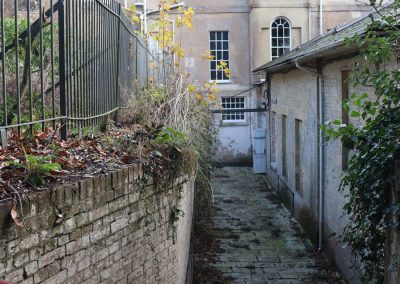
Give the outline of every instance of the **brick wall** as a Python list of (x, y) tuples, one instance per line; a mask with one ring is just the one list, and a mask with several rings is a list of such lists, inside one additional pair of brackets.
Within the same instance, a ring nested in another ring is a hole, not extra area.
[[(175, 179), (173, 183), (156, 186), (143, 175), (138, 165), (77, 182), (61, 185), (46, 191), (33, 194), (30, 199), (18, 205), (18, 210), (23, 217), (26, 228), (17, 227), (9, 215), (11, 204), (0, 204), (0, 279), (6, 279), (16, 283), (167, 283), (182, 283), (185, 277), (191, 228), (193, 196), (193, 183), (182, 177)], [(177, 197), (181, 193), (180, 208), (187, 210), (176, 224), (177, 228), (174, 231), (170, 218), (172, 208), (177, 205)]]

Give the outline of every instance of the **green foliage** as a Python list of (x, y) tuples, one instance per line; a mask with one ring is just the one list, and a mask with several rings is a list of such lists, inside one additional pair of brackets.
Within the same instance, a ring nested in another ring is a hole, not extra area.
[[(51, 52), (51, 32), (50, 25), (43, 27), (43, 51), (45, 68), (49, 64), (50, 60)], [(5, 42), (6, 46), (7, 46), (13, 43), (16, 37), (15, 28), (15, 19), (5, 18), (4, 24), (5, 34)], [(33, 42), (31, 48), (31, 64), (33, 70), (40, 68), (40, 37), (38, 36)], [(6, 58), (7, 70), (15, 75), (16, 63), (16, 54), (15, 49), (8, 51)], [(22, 66), (25, 59), (25, 46), (27, 43), (27, 38), (24, 42), (19, 42), (18, 52), (19, 62), (20, 66)], [(17, 19), (17, 34), (19, 35), (27, 29), (27, 21), (24, 17), (23, 19)], [(54, 29), (54, 42), (53, 40), (54, 47), (57, 47), (57, 38), (58, 24), (55, 23), (53, 27)], [(58, 52), (54, 52), (55, 60), (55, 70), (57, 70), (58, 59), (57, 61)]]
[(8, 164), (28, 171), (29, 173), (27, 182), (33, 186), (37, 187), (45, 184), (45, 179), (51, 177), (53, 172), (60, 171), (61, 169), (61, 165), (57, 163), (52, 162), (53, 156), (49, 155), (45, 156), (41, 156), (31, 155), (25, 154), (25, 162), (19, 161), (12, 161), (8, 162)]
[(388, 196), (393, 184), (394, 161), (400, 158), (400, 98), (399, 94), (400, 78), (400, 70), (389, 64), (396, 61), (398, 54), (398, 26), (400, 1), (395, 1), (391, 10), (382, 10), (377, 12), (380, 17), (372, 22), (364, 36), (357, 36), (347, 41), (352, 44), (356, 43), (361, 52), (358, 62), (353, 69), (352, 80), (355, 86), (370, 87), (376, 95), (372, 98), (365, 93), (355, 94), (343, 105), (343, 109), (349, 113), (351, 117), (362, 121), (362, 127), (351, 124), (344, 125), (340, 120), (329, 121), (322, 128), (325, 132), (328, 139), (339, 139), (348, 147), (353, 149), (354, 153), (349, 162), (349, 168), (342, 180), (340, 190), (348, 192), (346, 196), (347, 200), (344, 209), (350, 220), (343, 233), (343, 241), (351, 246), (355, 256), (360, 259), (362, 264), (361, 271), (365, 282), (383, 283), (385, 268), (384, 264), (386, 232), (389, 226), (389, 214), (400, 212), (399, 204), (389, 204)]
[(184, 142), (185, 140), (185, 135), (180, 131), (173, 129), (175, 128), (169, 127), (163, 127), (155, 139), (156, 143), (161, 144), (167, 143), (172, 144), (180, 144)]

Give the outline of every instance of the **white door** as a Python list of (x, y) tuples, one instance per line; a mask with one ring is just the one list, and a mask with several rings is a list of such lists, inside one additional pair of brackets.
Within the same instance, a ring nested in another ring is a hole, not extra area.
[(256, 173), (266, 173), (266, 144), (265, 146), (266, 140), (266, 133), (265, 128), (259, 128), (253, 130), (254, 135), (253, 140), (253, 172)]

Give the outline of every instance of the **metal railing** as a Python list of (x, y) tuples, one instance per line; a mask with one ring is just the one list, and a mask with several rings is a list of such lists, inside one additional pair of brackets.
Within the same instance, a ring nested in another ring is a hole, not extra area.
[(107, 116), (114, 114), (119, 108), (123, 107), (122, 95), (131, 95), (148, 84), (150, 76), (155, 81), (160, 81), (162, 76), (161, 67), (154, 68), (154, 65), (161, 65), (159, 54), (150, 52), (145, 41), (139, 35), (139, 28), (132, 23), (127, 15), (122, 11), (121, 4), (115, 0), (46, 0), (47, 10), (44, 9), (44, 0), (37, 0), (37, 6), (33, 8), (30, 0), (23, 0), (25, 5), (19, 5), (22, 0), (0, 0), (0, 42), (1, 46), (0, 55), (0, 129), (3, 147), (7, 136), (6, 129), (18, 129), (19, 136), (24, 130), (31, 134), (35, 129), (43, 131), (49, 124), (54, 128), (60, 127), (62, 139), (67, 139), (68, 127), (81, 128), (98, 124)]

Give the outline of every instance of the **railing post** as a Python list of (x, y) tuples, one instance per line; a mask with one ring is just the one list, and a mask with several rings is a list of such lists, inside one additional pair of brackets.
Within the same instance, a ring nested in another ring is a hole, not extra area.
[[(117, 54), (116, 79), (116, 83), (115, 106), (116, 108), (119, 107), (120, 91), (119, 83), (120, 71), (120, 65), (121, 43), (120, 45), (121, 39), (121, 31), (120, 33), (121, 27), (121, 20), (122, 22), (121, 15), (122, 10), (121, 5), (121, 3), (118, 3), (118, 17), (119, 15), (118, 21), (118, 25), (117, 30), (118, 28), (117, 35)], [(115, 117), (114, 118), (115, 122), (117, 122), (118, 114), (118, 109), (115, 113)]]
[[(58, 13), (58, 21), (59, 27), (58, 31), (59, 47), (59, 66), (60, 98), (60, 113), (62, 117), (67, 117), (67, 110), (66, 79), (66, 75), (65, 52), (65, 17), (64, 0), (58, 0), (60, 5)], [(67, 118), (63, 118), (61, 122), (60, 133), (63, 140), (67, 140)], [(68, 1), (70, 0), (65, 0)]]

